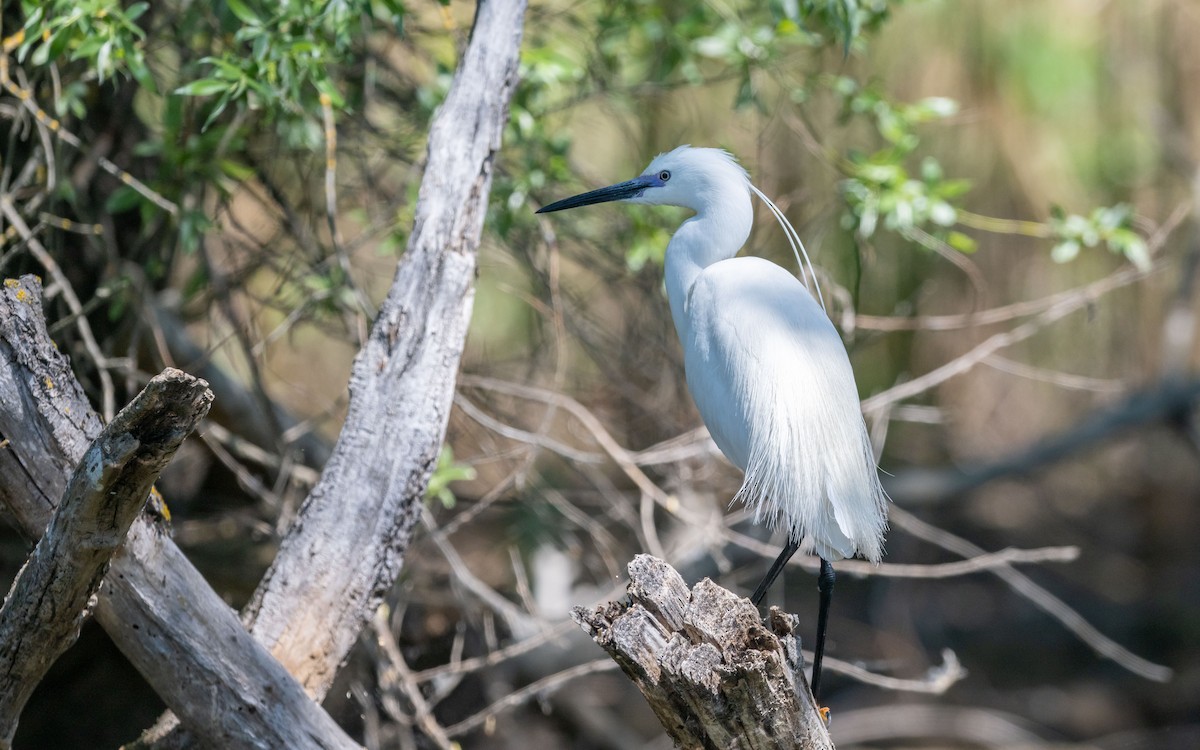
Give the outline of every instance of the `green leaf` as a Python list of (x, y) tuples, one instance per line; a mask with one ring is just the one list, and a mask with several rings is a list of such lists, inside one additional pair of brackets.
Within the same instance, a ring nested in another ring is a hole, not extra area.
[(940, 198), (947, 200), (953, 199), (963, 195), (971, 189), (971, 184), (970, 180), (964, 179), (954, 179), (941, 181), (934, 185), (931, 191), (932, 194)]
[(735, 109), (741, 110), (750, 105), (761, 105), (757, 97), (754, 85), (748, 71), (747, 71), (738, 90), (735, 101)]
[(129, 72), (133, 77), (136, 82), (150, 93), (157, 93), (157, 87), (154, 79), (145, 61), (143, 56), (139, 50), (129, 58), (128, 63)]
[(247, 165), (228, 159), (224, 159), (219, 162), (219, 166), (222, 172), (235, 180), (244, 181), (249, 179), (255, 175), (255, 170)]
[(127, 23), (131, 24), (143, 15), (149, 8), (149, 2), (138, 2), (129, 6), (124, 12), (125, 20)]
[(1051, 253), (1051, 257), (1053, 261), (1060, 264), (1069, 262), (1078, 256), (1081, 248), (1079, 243), (1073, 240), (1067, 240), (1057, 244), (1053, 249)]
[(1152, 261), (1146, 243), (1139, 237), (1127, 243), (1123, 250), (1125, 256), (1140, 270), (1144, 272), (1150, 271), (1152, 267)]
[(965, 254), (971, 254), (977, 251), (977, 244), (974, 238), (961, 232), (955, 231), (950, 231), (947, 235), (946, 242), (953, 248)]
[(70, 36), (63, 32), (59, 32), (56, 36), (51, 38), (50, 43), (44, 43), (37, 47), (30, 58), (30, 63), (35, 66), (45, 66), (51, 58), (51, 50), (55, 37), (66, 37)]
[(126, 289), (122, 288), (112, 292), (108, 304), (108, 311), (107, 315), (109, 322), (116, 322), (121, 318), (128, 305), (129, 299), (129, 295)]
[(198, 249), (200, 241), (206, 231), (210, 228), (211, 223), (202, 210), (187, 210), (182, 212), (179, 222), (180, 229), (179, 234), (181, 247), (185, 253), (193, 253)]
[(922, 162), (920, 171), (922, 180), (928, 183), (935, 183), (941, 181), (944, 175), (941, 165), (934, 157), (926, 157)]
[(940, 226), (947, 227), (954, 225), (957, 221), (957, 211), (949, 203), (939, 200), (932, 203), (928, 210), (929, 220)]
[(426, 498), (439, 500), (445, 508), (452, 508), (456, 503), (456, 499), (449, 486), (454, 481), (469, 481), (475, 479), (477, 475), (475, 469), (469, 465), (455, 462), (452, 450), (449, 445), (443, 445), (438, 457), (437, 464), (429, 480), (426, 492)]
[(915, 112), (921, 120), (950, 117), (958, 112), (959, 106), (955, 100), (945, 97), (930, 97), (919, 101), (914, 106)]
[(262, 24), (261, 20), (253, 10), (241, 0), (226, 0), (226, 4), (229, 9), (242, 23), (253, 26), (258, 26)]
[(207, 56), (200, 61), (214, 66), (229, 79), (236, 80), (244, 76), (245, 72), (242, 68), (230, 61), (219, 57)]
[(337, 109), (341, 109), (345, 107), (345, 101), (335, 85), (327, 78), (322, 77), (315, 82), (316, 87), (320, 92), (329, 96), (332, 106)]
[(110, 214), (115, 214), (127, 211), (135, 207), (142, 201), (142, 197), (137, 191), (132, 188), (127, 186), (123, 186), (113, 193), (106, 202), (105, 207), (105, 211)]
[(232, 90), (225, 92), (217, 101), (209, 115), (202, 126), (202, 131), (206, 131), (209, 127), (225, 109), (228, 105), (232, 98), (233, 94)]
[(227, 91), (230, 87), (230, 82), (223, 80), (209, 78), (197, 80), (183, 86), (177, 88), (173, 93), (185, 96), (209, 96)]

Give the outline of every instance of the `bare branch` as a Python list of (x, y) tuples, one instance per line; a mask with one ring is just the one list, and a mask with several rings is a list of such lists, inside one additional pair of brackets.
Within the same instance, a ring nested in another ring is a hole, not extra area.
[(694, 520), (679, 503), (660, 488), (640, 469), (631, 453), (617, 442), (594, 414), (579, 402), (563, 394), (532, 386), (515, 383), (489, 377), (464, 375), (460, 380), (461, 385), (555, 405), (575, 417), (634, 484), (645, 494), (670, 513), (687, 521)]
[(55, 659), (73, 643), (111, 559), (143, 505), (161, 470), (208, 410), (212, 397), (205, 383), (177, 370), (168, 370), (158, 376), (110, 423), (93, 443), (75, 471), (50, 525), (15, 581), (0, 613), (0, 747), (11, 743), (23, 705)]
[(1191, 413), (1193, 402), (1200, 397), (1200, 380), (1166, 380), (1151, 388), (1133, 393), (1114, 405), (1091, 414), (1065, 432), (1041, 440), (1011, 455), (990, 463), (972, 467), (930, 470), (926, 469), (909, 469), (885, 481), (885, 489), (896, 504), (909, 507), (941, 503), (959, 496), (996, 479), (1026, 475), (1077, 454), (1105, 440), (1113, 439), (1135, 428), (1182, 418)]
[[(1117, 289), (1145, 279), (1151, 274), (1165, 270), (1171, 260), (1163, 258), (1156, 261), (1152, 271), (1144, 272), (1134, 267), (1122, 267), (1108, 276), (1083, 286), (1054, 294), (1040, 299), (1023, 301), (971, 313), (909, 317), (858, 315), (848, 310), (840, 326), (849, 330), (857, 328), (879, 331), (903, 331), (908, 330), (941, 331), (996, 324), (1049, 311), (1055, 308), (1092, 302)], [(1180, 203), (1149, 239), (1147, 245), (1152, 254), (1158, 251), (1194, 208), (1188, 200)]]
[(898, 678), (871, 672), (857, 665), (836, 658), (824, 657), (823, 667), (850, 677), (863, 683), (890, 690), (940, 695), (956, 683), (966, 677), (967, 673), (952, 650), (944, 649), (942, 653), (943, 664), (930, 668), (924, 678), (912, 679)]
[[(133, 522), (121, 552), (115, 556), (95, 609), (96, 619), (164, 701), (212, 745), (267, 748), (324, 746), (332, 748), (355, 747), (348, 737), (244, 628), (234, 613), (153, 520), (144, 515)], [(10, 443), (0, 454), (0, 496), (25, 534), (35, 540), (45, 530), (74, 466), (82, 459), (92, 438), (101, 433), (101, 424), (72, 373), (67, 359), (55, 349), (47, 334), (41, 307), (41, 287), (35, 277), (6, 281), (0, 291), (0, 432)]]
[[(33, 115), (40, 127), (57, 134), (60, 139), (81, 152), (87, 151), (82, 140), (64, 127), (61, 122), (49, 116), (44, 108), (40, 107), (31, 91), (19, 85), (11, 79), (9, 53), (13, 50), (9, 46), (10, 40), (14, 41), (13, 48), (24, 38), (20, 33), (6, 39), (4, 48), (0, 56), (0, 85), (6, 90), (27, 110)], [(106, 171), (173, 216), (178, 215), (178, 206), (158, 193), (102, 155), (96, 157), (99, 165)], [(47, 158), (52, 158), (52, 149), (47, 152)]]
[(490, 719), (503, 711), (520, 705), (534, 696), (545, 695), (553, 692), (572, 680), (588, 675), (615, 669), (619, 665), (608, 659), (602, 659), (583, 663), (547, 676), (511, 693), (489, 705), (483, 710), (445, 729), (446, 734), (451, 737), (465, 734), (485, 723)]
[[(1108, 658), (1133, 673), (1153, 681), (1164, 682), (1171, 679), (1174, 670), (1149, 661), (1132, 653), (1102, 633), (1075, 610), (1020, 572), (1007, 565), (992, 569), (994, 573), (1022, 596), (1057, 620), (1099, 654)], [(906, 511), (893, 507), (890, 514), (891, 524), (925, 540), (966, 557), (975, 557), (984, 551), (964, 539), (925, 523)]]
[(16, 228), (36, 259), (60, 288), (69, 308), (76, 319), (81, 338), (94, 362), (101, 383), (103, 395), (103, 415), (107, 418), (111, 418), (115, 410), (115, 401), (113, 381), (108, 371), (106, 360), (95, 337), (87, 317), (82, 314), (83, 306), (59, 265), (32, 232), (14, 205), (10, 195), (0, 195), (0, 213)]
[[(1031, 723), (1017, 716), (983, 708), (939, 705), (902, 704), (852, 710), (838, 713), (836, 721), (839, 742), (857, 747), (880, 742), (908, 744), (914, 740), (936, 740), (935, 746), (968, 747), (1018, 749), (1050, 748), (1034, 730)], [(1087, 742), (1086, 747), (1092, 749), (1102, 746)], [(1056, 744), (1052, 747), (1067, 750), (1064, 746)]]
[[(491, 184), (493, 164), (516, 82), (525, 0), (484, 0), (478, 7), (475, 27), (449, 92), (430, 128), (428, 160), (416, 208), (413, 233), (380, 312), (353, 365), (349, 386), (351, 394), (346, 422), (318, 483), (308, 495), (271, 566), (244, 612), (244, 622), (315, 698), (324, 696), (341, 664), (399, 574), (444, 437), (473, 298), (476, 257)], [(155, 732), (168, 747), (188, 743), (182, 733), (162, 734), (173, 722), (164, 716)]]
[(432, 708), (421, 692), (389, 626), (390, 610), (385, 604), (377, 610), (372, 620), (372, 630), (375, 636), (375, 642), (386, 661), (385, 672), (379, 676), (380, 687), (386, 689), (400, 689), (412, 704), (413, 714), (412, 720), (441, 750), (450, 750), (453, 746), (448, 737), (448, 732), (440, 726), (434, 717)]
[[(1081, 550), (1074, 546), (1060, 546), (1029, 549), (1007, 548), (991, 553), (982, 552), (967, 559), (944, 563), (922, 564), (884, 563), (876, 564), (861, 560), (851, 559), (839, 561), (837, 565), (839, 571), (854, 575), (899, 578), (948, 578), (972, 574), (1014, 564), (1027, 564), (1051, 562), (1072, 562), (1078, 559)], [(727, 528), (723, 533), (731, 543), (770, 559), (778, 555), (778, 546), (774, 546)], [(796, 555), (789, 564), (816, 573), (819, 569), (819, 559), (813, 556)]]

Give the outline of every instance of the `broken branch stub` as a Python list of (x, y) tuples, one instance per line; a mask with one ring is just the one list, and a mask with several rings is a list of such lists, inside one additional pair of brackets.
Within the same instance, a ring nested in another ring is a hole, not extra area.
[(594, 610), (576, 607), (571, 616), (615, 660), (640, 689), (668, 733), (680, 747), (731, 750), (830, 750), (833, 745), (804, 676), (794, 617), (772, 607), (767, 626), (762, 623), (755, 605), (705, 579), (689, 590), (680, 575), (664, 561), (641, 554), (630, 563), (629, 603), (607, 603)]
[[(245, 628), (229, 605), (214, 591), (157, 523), (145, 514), (135, 519), (120, 550), (113, 556), (106, 583), (96, 598), (95, 618), (166, 704), (195, 728), (205, 746), (261, 748), (358, 747)], [(0, 459), (0, 503), (5, 504), (21, 531), (34, 541), (43, 535), (73, 471), (102, 427), (64, 355), (57, 350), (48, 335), (42, 309), (42, 287), (39, 279), (29, 274), (0, 285)]]
[(209, 408), (213, 398), (205, 382), (178, 370), (168, 369), (156, 377), (114, 419), (91, 444), (71, 476), (64, 495), (46, 531), (18, 575), (0, 611), (0, 748), (11, 744), (22, 708), (54, 661), (75, 641), (110, 561), (144, 504), (158, 475)]

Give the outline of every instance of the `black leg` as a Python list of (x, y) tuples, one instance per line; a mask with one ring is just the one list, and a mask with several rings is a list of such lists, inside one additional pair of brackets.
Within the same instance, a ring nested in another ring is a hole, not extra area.
[(789, 537), (787, 543), (758, 586), (751, 598), (752, 603), (758, 606), (770, 587), (800, 546), (799, 541), (794, 541)]
[(821, 676), (823, 655), (826, 635), (829, 608), (836, 577), (832, 564), (823, 558), (820, 562), (820, 571), (818, 579), (819, 605), (816, 647), (814, 653), (813, 668), (811, 684), (812, 692), (819, 705), (819, 688)]

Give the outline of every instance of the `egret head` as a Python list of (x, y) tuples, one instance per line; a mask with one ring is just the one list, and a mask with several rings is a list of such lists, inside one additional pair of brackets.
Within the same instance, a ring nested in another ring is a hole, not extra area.
[(711, 148), (695, 148), (685, 145), (655, 157), (641, 175), (631, 180), (564, 199), (543, 207), (536, 213), (544, 213), (604, 202), (614, 201), (658, 205), (672, 205), (691, 209), (698, 212), (739, 195), (749, 202), (749, 180), (746, 172), (727, 151)]

